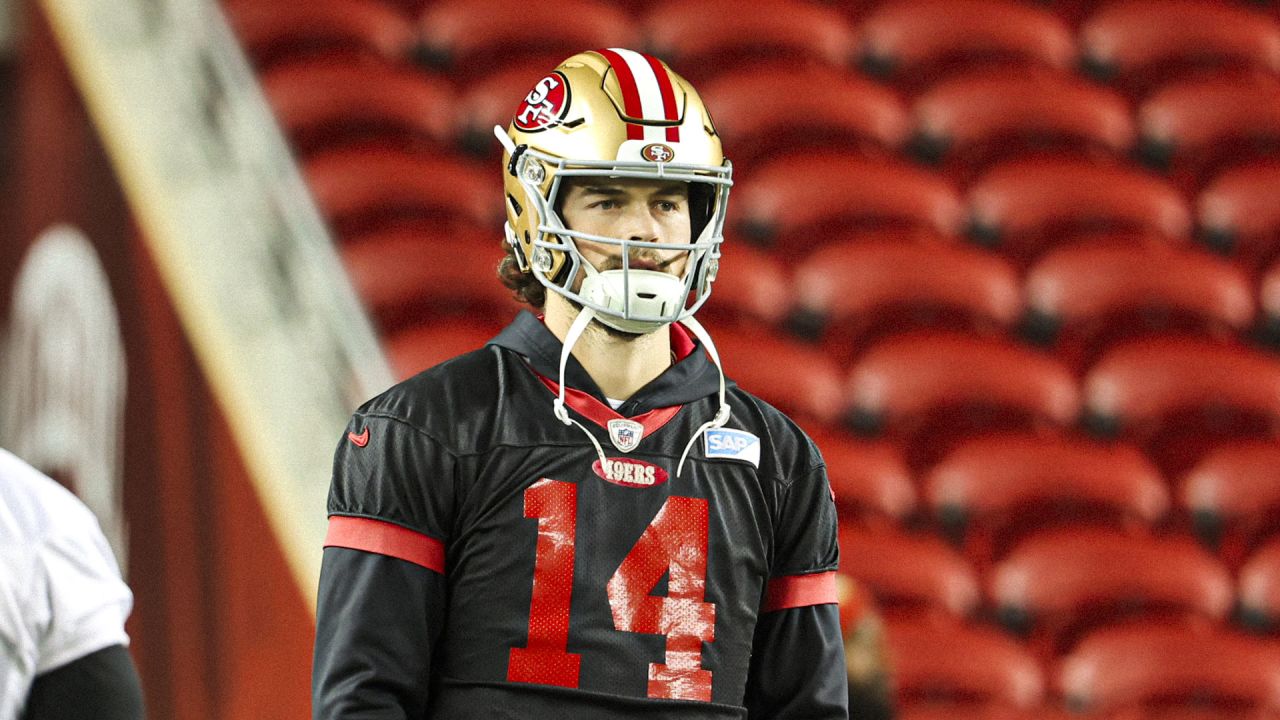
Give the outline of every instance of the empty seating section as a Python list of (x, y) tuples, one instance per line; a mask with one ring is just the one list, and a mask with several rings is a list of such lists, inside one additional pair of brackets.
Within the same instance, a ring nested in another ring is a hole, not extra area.
[(892, 80), (897, 85), (912, 89), (926, 86), (953, 73), (993, 66), (1002, 69), (1043, 66), (1065, 74), (1076, 62), (1075, 43), (1069, 26), (1050, 12), (1033, 4), (999, 0), (908, 0), (884, 3), (859, 24), (859, 64), (869, 75)]
[(503, 253), (500, 147), (493, 137), (537, 81), (570, 53), (620, 45), (654, 52), (695, 83), (711, 110), (735, 172), (720, 274), (700, 316), (717, 341), (728, 375), (805, 426), (823, 454), (839, 514), (844, 621), (873, 610), (884, 616), (900, 718), (1211, 720), (1280, 717), (1280, 3), (1258, 0), (844, 0), (557, 0), (518, 4), (494, 0), (221, 0), (398, 376), (405, 377), (488, 342), (521, 307), (496, 276)]

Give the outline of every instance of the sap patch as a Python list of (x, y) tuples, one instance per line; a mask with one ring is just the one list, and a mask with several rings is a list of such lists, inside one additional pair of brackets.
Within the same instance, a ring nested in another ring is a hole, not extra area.
[(704, 436), (704, 450), (707, 458), (720, 458), (746, 461), (759, 469), (760, 455), (760, 441), (759, 437), (749, 432), (732, 429), (718, 428), (705, 431)]

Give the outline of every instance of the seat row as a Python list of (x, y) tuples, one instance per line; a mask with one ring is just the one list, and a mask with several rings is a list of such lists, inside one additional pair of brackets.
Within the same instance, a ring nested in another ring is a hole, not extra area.
[[(990, 65), (1032, 65), (1067, 71), (1079, 67), (1095, 78), (1139, 94), (1166, 79), (1202, 69), (1280, 73), (1277, 18), (1245, 2), (1127, 0), (1092, 8), (1077, 2), (1032, 3), (1009, 0), (911, 0), (830, 4), (800, 0), (767, 0), (746, 14), (732, 0), (670, 0), (626, 8), (614, 3), (571, 0), (514, 5), (496, 0), (439, 0), (407, 12), (393, 0), (316, 0), (303, 5), (253, 0), (225, 0), (228, 15), (253, 56), (262, 66), (300, 54), (342, 52), (397, 61), (419, 60), (467, 82), (505, 62), (533, 56), (564, 57), (586, 48), (605, 46), (645, 48), (682, 68), (692, 79), (702, 79), (721, 68), (748, 64), (763, 58), (786, 58), (796, 63), (855, 69), (909, 90), (955, 70)], [(1062, 16), (1082, 10), (1085, 15), (1077, 25)]]
[(1280, 644), (1217, 626), (1147, 621), (1106, 628), (1090, 633), (1069, 654), (1043, 665), (1013, 639), (992, 628), (947, 618), (917, 618), (887, 623), (888, 654), (896, 684), (900, 717), (909, 720), (928, 720), (959, 717), (977, 720), (1066, 720), (1073, 718), (1117, 720), (1228, 720), (1274, 718), (1280, 710), (1275, 688), (1280, 687)]

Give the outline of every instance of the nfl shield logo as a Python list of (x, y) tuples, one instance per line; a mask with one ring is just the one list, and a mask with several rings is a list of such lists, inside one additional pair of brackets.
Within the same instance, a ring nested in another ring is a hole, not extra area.
[(607, 424), (611, 441), (618, 450), (624, 453), (628, 453), (636, 448), (643, 437), (644, 429), (640, 423), (626, 419), (610, 419)]

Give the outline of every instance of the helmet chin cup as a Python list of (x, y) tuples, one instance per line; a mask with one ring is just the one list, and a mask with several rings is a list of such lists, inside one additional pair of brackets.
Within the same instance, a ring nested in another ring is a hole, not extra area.
[[(619, 269), (589, 273), (583, 280), (579, 293), (584, 299), (599, 307), (595, 319), (608, 326), (624, 332), (646, 334), (677, 320), (681, 314), (686, 293), (685, 283), (675, 276), (659, 271)], [(661, 320), (640, 320), (628, 319), (636, 316), (650, 318), (664, 318)]]

